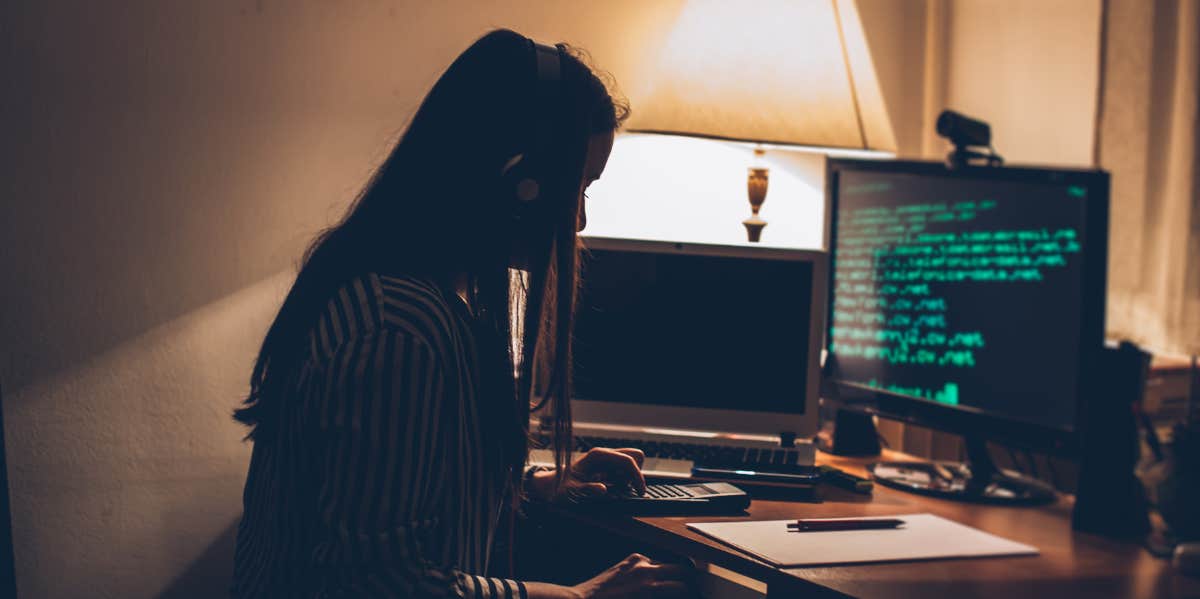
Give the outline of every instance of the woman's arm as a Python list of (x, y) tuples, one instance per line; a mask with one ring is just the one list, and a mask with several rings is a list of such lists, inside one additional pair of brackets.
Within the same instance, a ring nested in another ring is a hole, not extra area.
[(667, 599), (696, 596), (692, 588), (693, 570), (684, 566), (655, 563), (641, 554), (633, 554), (591, 579), (574, 587), (563, 587), (533, 583), (528, 585), (528, 598), (533, 599)]
[[(469, 597), (531, 599), (593, 599), (683, 596), (686, 573), (681, 567), (656, 564), (635, 554), (588, 581), (573, 587), (476, 576), (430, 560), (421, 541), (435, 528), (434, 509), (442, 500), (444, 471), (436, 463), (443, 458), (439, 431), (452, 423), (442, 422), (446, 377), (429, 345), (407, 333), (383, 332), (348, 341), (331, 357), (314, 415), (320, 439), (313, 451), (320, 464), (316, 507), (326, 536), (317, 540), (313, 556), (315, 595), (389, 597)], [(621, 463), (630, 455), (594, 457), (596, 464)], [(304, 447), (295, 447), (296, 452), (310, 451)]]
[[(444, 458), (442, 427), (443, 404), (446, 387), (445, 374), (428, 344), (411, 334), (384, 330), (346, 341), (330, 358), (314, 415), (319, 439), (314, 456), (319, 466), (316, 512), (323, 524), (324, 537), (316, 540), (314, 555), (316, 594), (383, 597), (524, 597), (528, 593), (522, 582), (472, 575), (431, 560), (423, 541), (437, 529), (436, 510), (442, 500), (444, 469), (437, 463)], [(471, 501), (464, 496), (453, 501)]]

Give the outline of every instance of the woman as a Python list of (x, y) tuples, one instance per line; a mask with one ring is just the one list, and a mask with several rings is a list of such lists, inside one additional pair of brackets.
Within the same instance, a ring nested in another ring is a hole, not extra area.
[[(250, 426), (254, 448), (247, 480), (235, 562), (233, 596), (398, 597), (631, 597), (681, 593), (683, 570), (635, 555), (587, 582), (572, 588), (484, 577), (502, 513), (526, 496), (546, 500), (570, 489), (604, 493), (607, 483), (643, 487), (638, 450), (593, 450), (570, 466), (570, 336), (577, 278), (577, 232), (584, 224), (583, 191), (601, 174), (626, 108), (614, 103), (601, 80), (564, 46), (540, 47), (514, 32), (501, 30), (485, 35), (455, 60), (426, 97), (407, 130), (342, 222), (314, 241), (297, 278), (264, 341), (252, 375), (250, 394), (235, 418)], [(525, 472), (533, 380), (544, 393), (542, 421), (551, 423), (557, 469)]]

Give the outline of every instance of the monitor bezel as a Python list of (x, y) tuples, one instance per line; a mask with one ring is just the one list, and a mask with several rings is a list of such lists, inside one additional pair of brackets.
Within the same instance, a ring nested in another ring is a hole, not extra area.
[(1081, 451), (1084, 425), (1087, 421), (1087, 398), (1095, 394), (1093, 383), (1103, 351), (1104, 337), (1109, 221), (1110, 175), (1103, 170), (1029, 167), (966, 167), (954, 170), (939, 162), (842, 159), (829, 159), (826, 166), (826, 209), (824, 245), (829, 253), (830, 263), (824, 350), (828, 351), (835, 289), (833, 278), (835, 267), (834, 247), (837, 222), (837, 192), (841, 174), (850, 170), (964, 179), (1081, 185), (1087, 188), (1085, 203), (1085, 225), (1087, 229), (1087, 244), (1083, 252), (1082, 304), (1079, 311), (1080, 330), (1075, 426), (1070, 429), (1052, 427), (960, 406), (951, 407), (929, 400), (836, 379), (836, 355), (829, 351), (823, 370), (827, 383), (826, 394), (837, 403), (889, 418), (965, 436), (975, 435), (996, 442), (1059, 455), (1076, 456)]
[(798, 439), (810, 439), (817, 434), (820, 385), (820, 357), (824, 342), (828, 273), (828, 253), (819, 249), (798, 249), (763, 246), (743, 246), (585, 236), (580, 235), (585, 250), (604, 250), (797, 261), (810, 263), (812, 267), (812, 296), (810, 304), (808, 346), (803, 413), (682, 407), (656, 404), (636, 404), (596, 400), (571, 399), (573, 418), (577, 424), (585, 425), (595, 423), (666, 430), (704, 431), (733, 436), (741, 435), (777, 437), (782, 434), (793, 435)]

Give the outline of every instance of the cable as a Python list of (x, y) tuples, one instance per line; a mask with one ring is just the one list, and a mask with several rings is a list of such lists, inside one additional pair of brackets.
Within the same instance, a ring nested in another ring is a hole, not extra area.
[(1013, 468), (1022, 474), (1025, 474), (1025, 470), (1020, 463), (1016, 456), (1016, 454), (1012, 448), (1006, 445), (1004, 447), (1010, 459)]
[(1040, 469), (1038, 468), (1037, 463), (1036, 456), (1028, 450), (1024, 450), (1024, 455), (1030, 465), (1032, 470), (1032, 474), (1035, 479), (1042, 480), (1040, 473)]
[(986, 158), (986, 164), (991, 167), (995, 167), (1002, 166), (1004, 161), (1003, 157), (999, 155), (993, 145), (988, 145), (989, 154)]
[(1060, 482), (1057, 474), (1057, 470), (1054, 466), (1053, 459), (1050, 455), (1046, 457), (1046, 462), (1051, 479), (1051, 483), (1055, 489), (1060, 489)]

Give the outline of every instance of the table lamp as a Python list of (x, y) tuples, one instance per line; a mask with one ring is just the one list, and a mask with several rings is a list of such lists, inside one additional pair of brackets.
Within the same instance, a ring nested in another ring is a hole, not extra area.
[(764, 157), (768, 148), (783, 148), (845, 154), (890, 156), (896, 146), (854, 0), (758, 0), (750, 4), (724, 0), (688, 0), (656, 56), (652, 56), (628, 90), (634, 109), (626, 129), (632, 132), (687, 136), (753, 144), (755, 161), (748, 166), (747, 191), (752, 214), (743, 222), (750, 242), (758, 242), (767, 223), (758, 215), (767, 195), (770, 173)]

